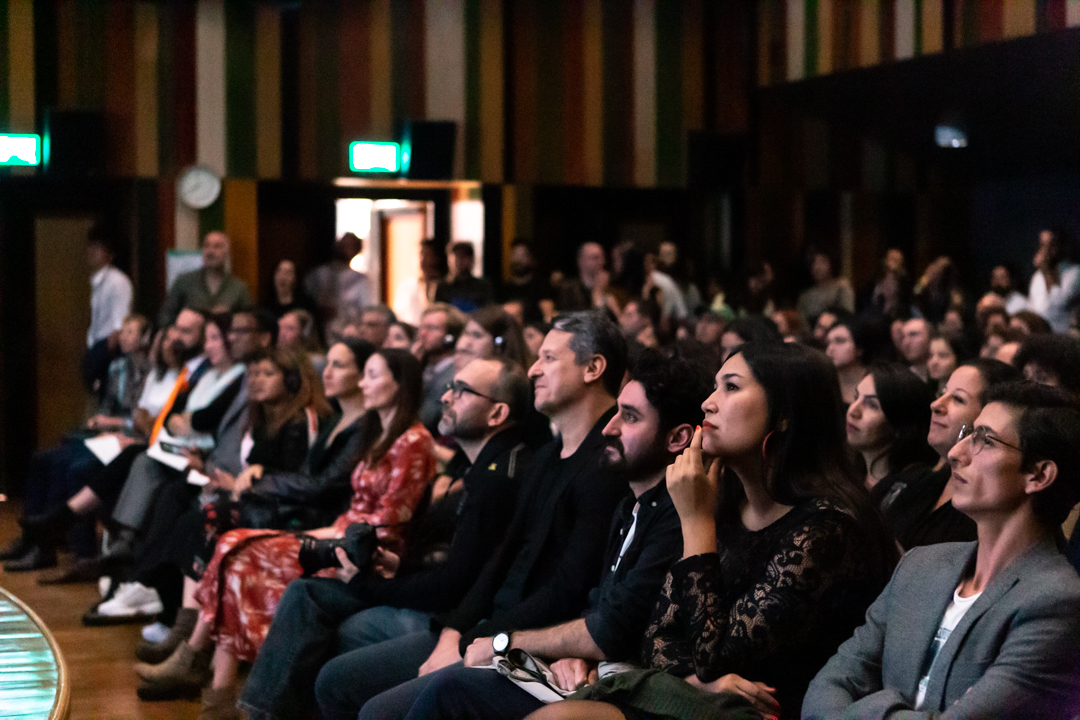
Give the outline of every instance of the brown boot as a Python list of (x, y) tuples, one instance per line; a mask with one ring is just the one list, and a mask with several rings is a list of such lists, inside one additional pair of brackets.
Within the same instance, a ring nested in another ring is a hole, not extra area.
[(203, 691), (201, 708), (199, 720), (240, 720), (241, 716), (237, 706), (239, 697), (238, 688), (234, 685), (222, 688), (208, 688)]
[(178, 611), (175, 622), (165, 639), (159, 642), (142, 641), (137, 647), (135, 653), (138, 660), (149, 665), (156, 665), (167, 660), (180, 644), (190, 638), (198, 618), (198, 609), (183, 608)]
[(197, 652), (185, 641), (179, 644), (176, 649), (164, 662), (154, 665), (143, 663), (137, 663), (134, 668), (136, 673), (144, 680), (150, 683), (164, 685), (172, 685), (176, 684), (200, 687), (210, 679), (209, 666), (212, 654), (208, 651)]

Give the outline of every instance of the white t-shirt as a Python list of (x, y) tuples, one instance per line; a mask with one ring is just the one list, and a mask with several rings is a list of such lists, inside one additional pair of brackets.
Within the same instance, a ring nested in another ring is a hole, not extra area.
[(923, 667), (923, 672), (920, 678), (915, 705), (916, 710), (920, 709), (925, 698), (930, 676), (933, 671), (934, 664), (942, 648), (962, 618), (980, 596), (981, 592), (966, 598), (960, 597), (958, 587), (954, 592), (953, 600), (946, 609), (942, 621), (929, 649)]

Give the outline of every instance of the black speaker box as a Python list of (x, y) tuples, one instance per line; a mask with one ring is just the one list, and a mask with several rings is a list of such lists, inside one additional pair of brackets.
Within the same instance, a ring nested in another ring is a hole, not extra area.
[(103, 174), (105, 169), (106, 145), (105, 113), (90, 111), (59, 111), (50, 109), (45, 112), (43, 140), (43, 162), (48, 175), (81, 176)]
[(408, 151), (409, 155), (407, 160), (403, 157), (402, 175), (410, 179), (421, 180), (450, 180), (453, 176), (455, 146), (457, 127), (455, 121), (416, 121), (408, 120), (401, 125), (400, 140), (403, 154)]

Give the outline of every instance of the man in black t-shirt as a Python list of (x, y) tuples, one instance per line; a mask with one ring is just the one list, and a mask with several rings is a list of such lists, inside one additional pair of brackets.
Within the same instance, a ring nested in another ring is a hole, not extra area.
[(610, 519), (626, 491), (624, 478), (600, 466), (605, 444), (601, 431), (614, 415), (614, 400), (625, 371), (626, 345), (616, 325), (598, 312), (580, 312), (557, 317), (529, 374), (534, 381), (534, 407), (551, 419), (560, 436), (539, 450), (530, 473), (523, 484), (520, 501), (501, 549), (488, 563), (466, 597), (431, 629), (339, 655), (324, 666), (315, 685), (321, 717), (352, 719), (368, 699), (399, 684), (461, 661), (468, 646), (477, 638), (520, 628), (541, 627), (575, 618), (587, 602), (588, 591), (599, 581)]

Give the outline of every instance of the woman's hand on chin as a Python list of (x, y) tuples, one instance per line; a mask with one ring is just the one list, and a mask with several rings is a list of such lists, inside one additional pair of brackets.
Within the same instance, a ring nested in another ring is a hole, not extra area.
[(684, 557), (715, 551), (715, 515), (717, 503), (717, 489), (719, 473), (719, 459), (711, 459), (707, 467), (701, 447), (703, 430), (698, 426), (689, 447), (679, 455), (666, 471), (666, 485), (682, 524), (684, 539)]

